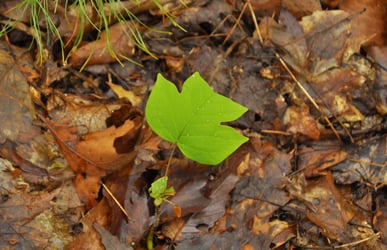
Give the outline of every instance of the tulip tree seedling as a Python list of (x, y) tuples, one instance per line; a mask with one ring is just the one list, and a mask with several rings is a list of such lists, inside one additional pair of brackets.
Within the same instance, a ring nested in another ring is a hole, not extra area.
[[(181, 93), (179, 92), (175, 85), (166, 79), (159, 73), (157, 77), (156, 82), (147, 102), (145, 114), (148, 123), (151, 129), (162, 138), (167, 141), (174, 143), (187, 158), (203, 164), (216, 165), (220, 163), (235, 151), (239, 147), (244, 143), (248, 141), (248, 138), (243, 136), (233, 128), (229, 126), (221, 124), (223, 122), (229, 122), (239, 118), (243, 114), (247, 111), (247, 108), (213, 91), (206, 81), (202, 78), (197, 71), (184, 82)], [(149, 192), (154, 201), (156, 207), (160, 206), (166, 200), (175, 193), (172, 187), (167, 188), (167, 176), (164, 176), (152, 183)]]
[(226, 97), (214, 92), (204, 79), (196, 72), (185, 81), (181, 93), (179, 93), (175, 85), (159, 74), (154, 87), (146, 105), (145, 115), (148, 123), (152, 130), (162, 138), (176, 144), (181, 151), (186, 157), (203, 164), (215, 165), (220, 163), (238, 148), (242, 144), (249, 140), (231, 127), (220, 124), (223, 122), (229, 122), (239, 118), (248, 109)]
[[(229, 126), (220, 123), (232, 121), (238, 118), (247, 111), (247, 108), (213, 91), (206, 81), (202, 78), (198, 72), (196, 72), (184, 82), (181, 94), (174, 84), (166, 79), (159, 73), (156, 82), (148, 100), (145, 111), (145, 115), (148, 123), (152, 130), (162, 138), (176, 144), (177, 146), (186, 157), (203, 164), (215, 165), (220, 163), (232, 153), (241, 145), (247, 141), (248, 139)], [(163, 200), (167, 198), (166, 192), (170, 193), (165, 180), (153, 183), (149, 190), (151, 197), (155, 199), (156, 205), (160, 205)]]

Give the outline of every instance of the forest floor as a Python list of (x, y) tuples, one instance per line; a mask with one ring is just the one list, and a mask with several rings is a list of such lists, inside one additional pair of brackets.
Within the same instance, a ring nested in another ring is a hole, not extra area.
[[(387, 6), (383, 0), (299, 1), (248, 1), (202, 0), (189, 2), (184, 8), (179, 1), (163, 1), (172, 11), (177, 26), (155, 9), (142, 9), (135, 13), (148, 27), (139, 26), (144, 41), (152, 55), (140, 50), (125, 34), (125, 29), (112, 22), (110, 29), (110, 40), (114, 50), (119, 52), (120, 63), (106, 50), (106, 36), (96, 37), (92, 30), (85, 31), (87, 36), (77, 50), (69, 51), (69, 61), (63, 65), (56, 40), (47, 43), (45, 57), (38, 62), (36, 49), (30, 46), (32, 37), (27, 22), (8, 33), (7, 39), (0, 40), (0, 198), (0, 249), (144, 249), (152, 247), (161, 249), (387, 249), (387, 53), (386, 40)], [(250, 139), (218, 166), (203, 165), (188, 159), (170, 143), (161, 139), (148, 127), (144, 111), (158, 72), (181, 89), (184, 81), (195, 72), (199, 72), (215, 91), (247, 107), (248, 111), (239, 119), (228, 124)], [(174, 187), (175, 194), (157, 208), (148, 192), (152, 182), (164, 174), (169, 161), (168, 185)], [(77, 27), (73, 22), (59, 29), (65, 40), (68, 29)], [(9, 5), (0, 5), (0, 13), (10, 19)], [(58, 13), (57, 20), (68, 20)]]

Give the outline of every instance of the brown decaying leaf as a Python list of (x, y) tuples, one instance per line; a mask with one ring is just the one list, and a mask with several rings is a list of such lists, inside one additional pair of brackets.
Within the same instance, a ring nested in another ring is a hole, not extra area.
[(284, 8), (288, 10), (298, 19), (311, 14), (316, 11), (321, 10), (321, 4), (319, 0), (312, 0), (300, 1), (284, 0), (282, 1), (281, 2), (281, 7)]
[(297, 164), (298, 170), (302, 170), (306, 178), (315, 177), (327, 174), (327, 171), (331, 168), (346, 160), (347, 155), (347, 151), (343, 149), (338, 146), (336, 141), (325, 141), (323, 142), (318, 142), (314, 143), (309, 147), (302, 147), (297, 151), (298, 160)]
[[(39, 129), (31, 125), (35, 115), (35, 109), (30, 94), (28, 84), (23, 74), (19, 69), (18, 65), (14, 60), (7, 48), (8, 48), (4, 41), (0, 41), (0, 104), (2, 112), (0, 112), (1, 127), (0, 134), (0, 143), (4, 143), (7, 139), (13, 142), (19, 141), (28, 142), (34, 135), (38, 134)], [(25, 60), (24, 64), (32, 61), (32, 58), (24, 58), (20, 55), (27, 54), (26, 50), (18, 49), (15, 46), (13, 53), (21, 56), (15, 59)]]
[(172, 240), (172, 242), (175, 242), (178, 237), (180, 236), (182, 228), (184, 227), (186, 222), (185, 221), (183, 218), (177, 218), (173, 220), (164, 224), (162, 228), (162, 232), (164, 236)]
[[(80, 47), (71, 55), (70, 62), (73, 66), (77, 67), (81, 66), (86, 63), (87, 65), (104, 64), (116, 61), (117, 59), (122, 60), (129, 57), (133, 55), (135, 50), (135, 46), (133, 41), (131, 37), (131, 30), (135, 29), (132, 22), (128, 22), (124, 23), (118, 23), (110, 27), (108, 33), (106, 31), (102, 32), (99, 40), (92, 42), (86, 44)], [(111, 48), (108, 47), (107, 43), (111, 43)]]
[[(115, 145), (116, 139), (125, 137), (128, 141), (136, 139), (137, 133), (141, 123), (141, 118), (137, 118), (134, 120), (128, 120), (121, 126), (117, 128), (113, 126), (103, 130), (82, 135), (82, 139), (77, 138), (79, 137), (76, 127), (69, 127), (65, 124), (56, 123), (46, 120), (46, 124), (57, 140), (61, 150), (69, 164), (73, 169), (74, 172), (80, 172), (89, 173), (85, 165), (78, 165), (79, 161), (84, 161), (88, 164), (92, 164), (105, 171), (113, 171), (122, 168), (133, 158), (133, 154), (118, 154)], [(127, 151), (131, 151), (129, 147)]]
[(19, 247), (22, 249), (43, 248), (47, 247), (51, 232), (48, 230), (44, 230), (37, 225), (32, 221), (40, 214), (51, 207), (51, 202), (55, 196), (59, 194), (60, 190), (57, 189), (50, 193), (46, 192), (34, 193), (14, 193), (9, 196), (6, 201), (0, 203), (0, 209), (1, 213), (0, 222), (0, 245), (3, 249), (14, 247)]
[(24, 174), (31, 174), (39, 178), (44, 177), (48, 177), (49, 175), (47, 170), (33, 164), (27, 160), (22, 158), (17, 152), (16, 147), (17, 149), (17, 144), (8, 141), (5, 143), (0, 145), (0, 153), (3, 158), (7, 159), (13, 163), (14, 164), (20, 167), (24, 172)]
[(381, 237), (382, 241), (386, 246), (387, 244), (387, 203), (384, 192), (386, 192), (385, 187), (384, 187), (378, 195), (375, 200), (376, 202), (376, 211), (375, 215), (373, 219), (373, 222), (377, 231), (381, 232)]
[(333, 172), (336, 182), (340, 184), (352, 184), (357, 182), (362, 183), (366, 183), (372, 187), (377, 189), (382, 186), (387, 184), (387, 179), (384, 177), (387, 176), (387, 136), (385, 135), (379, 138), (375, 138), (360, 145), (349, 145), (345, 147), (348, 154), (346, 161), (338, 164), (333, 168)]
[(132, 105), (137, 107), (141, 103), (142, 99), (141, 97), (137, 96), (133, 93), (133, 91), (126, 90), (121, 86), (113, 83), (109, 81), (106, 82), (109, 86), (119, 98), (123, 98), (129, 101)]
[[(229, 160), (230, 167), (236, 168), (235, 171), (241, 175), (232, 194), (233, 199), (230, 207), (226, 215), (220, 221), (223, 227), (215, 227), (221, 231), (211, 230), (210, 235), (205, 229), (200, 237), (185, 240), (177, 244), (177, 249), (184, 249), (188, 247), (191, 249), (227, 249), (234, 248), (248, 249), (254, 246), (258, 246), (263, 249), (268, 249), (273, 241), (279, 246), (295, 235), (295, 232), (287, 222), (276, 220), (271, 220), (273, 212), (290, 200), (285, 191), (281, 190), (285, 180), (284, 176), (290, 169), (290, 160), (289, 156), (276, 150), (273, 144), (262, 140), (257, 136), (251, 138), (250, 142), (241, 147)], [(199, 228), (206, 228), (206, 224)]]
[[(118, 138), (125, 138), (125, 142), (127, 146), (127, 151), (133, 150), (134, 142), (133, 142), (136, 138), (140, 126), (142, 125), (141, 118), (134, 120), (128, 120), (121, 126), (117, 128), (113, 127), (110, 127), (104, 130), (86, 134), (83, 137), (81, 141), (75, 142), (73, 140), (75, 152), (84, 159), (107, 171), (113, 171), (121, 168), (128, 164), (134, 157), (134, 154), (130, 153), (122, 154), (117, 153), (115, 142)], [(129, 145), (131, 141), (132, 145)]]
[(352, 123), (364, 121), (364, 115), (357, 109), (349, 95), (352, 94), (360, 100), (364, 100), (364, 103), (370, 102), (370, 106), (373, 106), (369, 93), (371, 90), (368, 85), (369, 82), (365, 81), (363, 76), (353, 69), (349, 67), (343, 67), (339, 69), (334, 69), (322, 74), (315, 78), (311, 79), (313, 81), (309, 84), (320, 98), (316, 100), (321, 106), (324, 113), (333, 114), (337, 116), (340, 121), (347, 123)]
[[(123, 196), (123, 204), (130, 217), (129, 221), (121, 219), (121, 221), (117, 220), (117, 222), (120, 227), (119, 229), (120, 235), (125, 235), (125, 240), (128, 244), (141, 245), (141, 240), (146, 237), (146, 234), (150, 228), (151, 224), (151, 212), (148, 207), (149, 197), (147, 192), (144, 188), (147, 184), (145, 177), (139, 172), (127, 177), (127, 182), (122, 182), (122, 177), (116, 181), (117, 178), (113, 178), (109, 179), (109, 182), (116, 183), (116, 187), (120, 185), (126, 190), (117, 193), (112, 186), (113, 191), (119, 198)], [(122, 213), (117, 209), (115, 204), (111, 205), (115, 217), (123, 218)], [(117, 225), (112, 224), (112, 228), (115, 229)]]
[(387, 45), (382, 47), (374, 47), (370, 48), (369, 52), (369, 56), (374, 60), (377, 65), (376, 70), (376, 78), (373, 95), (375, 96), (376, 102), (376, 108), (378, 112), (382, 115), (387, 115), (387, 58)]
[(288, 65), (289, 65), (299, 74), (304, 78), (308, 79), (341, 64), (342, 57), (345, 50), (348, 37), (348, 32), (350, 28), (350, 21), (348, 18), (348, 14), (342, 11), (315, 11), (312, 15), (303, 17), (302, 21), (298, 22), (289, 12), (284, 10), (280, 12), (279, 23), (271, 18), (265, 18), (262, 22), (262, 34), (264, 38), (268, 39), (278, 46), (281, 51), (281, 55)]
[(341, 0), (339, 5), (341, 9), (349, 13), (353, 13), (354, 15), (351, 21), (352, 22), (351, 35), (352, 39), (351, 39), (355, 46), (353, 46), (355, 51), (359, 50), (360, 44), (368, 48), (373, 45), (382, 46), (386, 44), (387, 38), (386, 40), (387, 34), (386, 28), (387, 18), (387, 6), (385, 1), (375, 0)]
[(78, 95), (66, 94), (67, 95), (58, 94), (56, 95), (51, 95), (47, 102), (47, 108), (52, 122), (64, 123), (70, 126), (77, 126), (79, 134), (82, 134), (104, 130), (107, 126), (105, 120), (114, 115), (112, 113), (123, 106), (118, 103), (113, 103), (109, 104), (100, 102), (94, 102), (87, 98)]
[(272, 16), (278, 13), (281, 6), (281, 1), (279, 0), (251, 0), (251, 6), (254, 11), (256, 16)]
[(315, 11), (312, 15), (304, 17), (300, 23), (304, 31), (308, 45), (308, 52), (307, 56), (310, 63), (309, 69), (310, 75), (314, 76), (324, 72), (332, 68), (340, 65), (348, 42), (349, 32), (351, 25), (348, 13), (338, 10), (336, 11)]
[(55, 137), (60, 149), (68, 163), (76, 175), (74, 182), (78, 194), (88, 209), (97, 204), (96, 200), (100, 186), (100, 178), (110, 172), (116, 171), (126, 166), (134, 160), (135, 155), (134, 151), (128, 153), (118, 154), (116, 148), (116, 140), (124, 137), (128, 152), (134, 147), (134, 142), (137, 136), (138, 130), (140, 128), (142, 119), (139, 117), (134, 120), (128, 120), (121, 126), (117, 128), (113, 126), (101, 131), (90, 133), (83, 135), (83, 140), (79, 140), (77, 127), (69, 127), (65, 124), (60, 124), (44, 119), (47, 126)]
[(282, 10), (279, 17), (280, 23), (277, 22), (272, 18), (265, 17), (261, 22), (262, 29), (261, 33), (264, 38), (265, 39), (270, 41), (281, 49), (281, 54), (284, 59), (292, 68), (298, 72), (302, 72), (309, 67), (307, 60), (308, 46), (306, 39), (304, 36), (304, 32), (302, 28), (294, 16), (293, 17), (289, 11)]
[[(177, 217), (174, 213), (174, 207), (167, 203), (161, 205), (161, 221), (166, 224), (167, 232), (175, 231), (172, 240), (178, 242), (198, 236), (202, 233), (208, 233), (215, 223), (225, 212), (225, 206), (229, 198), (229, 193), (233, 188), (238, 178), (236, 175), (236, 168), (240, 161), (240, 157), (228, 160), (229, 167), (223, 169), (219, 168), (212, 169), (189, 161), (175, 161), (170, 168), (169, 179), (174, 181), (169, 184), (174, 186), (177, 195), (170, 198), (170, 201), (180, 207), (181, 213), (181, 218), (185, 223), (181, 225), (182, 221), (176, 224), (174, 221)], [(186, 175), (188, 170), (191, 175)]]
[(315, 208), (314, 212), (308, 209), (306, 214), (307, 218), (322, 229), (322, 233), (330, 239), (345, 243), (350, 242), (351, 238), (348, 231), (348, 223), (354, 216), (353, 206), (351, 206), (345, 198), (339, 193), (334, 184), (332, 176), (328, 173), (324, 178), (321, 178), (317, 181), (309, 181), (307, 188), (306, 186), (305, 198), (311, 202)]
[(300, 107), (296, 107), (292, 106), (288, 108), (283, 116), (283, 122), (286, 127), (287, 125), (287, 131), (295, 135), (300, 134), (306, 135), (308, 137), (315, 140), (319, 140), (320, 136), (320, 133), (316, 122), (309, 112), (309, 108), (306, 106)]
[(0, 204), (0, 208), (2, 212), (2, 216), (1, 219), (10, 222), (17, 222), (22, 223), (33, 219), (37, 215), (46, 209), (50, 207), (50, 201), (61, 191), (58, 189), (52, 193), (45, 192), (34, 194), (28, 193), (12, 194), (7, 201)]
[(117, 237), (113, 235), (107, 230), (96, 222), (94, 224), (93, 222), (94, 229), (97, 230), (101, 237), (102, 242), (105, 248), (106, 249), (125, 250), (133, 250), (133, 248), (125, 245), (120, 242)]
[(104, 250), (105, 248), (101, 240), (101, 236), (95, 229), (93, 225), (96, 223), (104, 227), (109, 225), (111, 217), (110, 208), (106, 201), (107, 200), (103, 200), (100, 202), (90, 210), (88, 212), (81, 220), (83, 227), (82, 233), (77, 236), (76, 239), (67, 246), (66, 245), (66, 249), (74, 250), (79, 249), (85, 249)]
[[(245, 172), (238, 183), (234, 192), (235, 202), (232, 208), (233, 213), (229, 218), (231, 225), (237, 228), (247, 224), (252, 226), (246, 229), (249, 231), (246, 236), (252, 244), (252, 237), (260, 237), (255, 244), (259, 244), (263, 248), (269, 247), (270, 243), (276, 238), (280, 242), (277, 237), (289, 238), (294, 236), (294, 230), (287, 230), (291, 227), (287, 222), (276, 220), (271, 220), (273, 212), (289, 201), (289, 197), (282, 189), (285, 179), (285, 174), (290, 171), (290, 159), (288, 155), (280, 152), (270, 143), (257, 138), (252, 138), (250, 142), (252, 148), (247, 151), (251, 153), (248, 172)], [(283, 235), (286, 230), (288, 232)]]

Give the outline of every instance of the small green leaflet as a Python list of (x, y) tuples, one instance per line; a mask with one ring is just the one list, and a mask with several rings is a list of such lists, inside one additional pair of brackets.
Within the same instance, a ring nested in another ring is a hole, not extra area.
[(181, 94), (174, 84), (166, 79), (159, 73), (156, 82), (148, 100), (145, 112), (148, 124), (154, 132), (164, 139), (176, 144), (185, 156), (200, 163), (214, 165), (219, 164), (239, 147), (239, 146), (249, 140), (234, 129), (220, 123), (232, 121), (238, 118), (247, 111), (247, 108), (213, 91), (206, 81), (196, 72), (184, 82)]
[(151, 186), (148, 191), (149, 191), (150, 196), (154, 199), (154, 202), (155, 206), (160, 206), (164, 200), (168, 199), (171, 196), (175, 194), (174, 188), (172, 187), (167, 188), (168, 177), (167, 176), (163, 176), (152, 183)]

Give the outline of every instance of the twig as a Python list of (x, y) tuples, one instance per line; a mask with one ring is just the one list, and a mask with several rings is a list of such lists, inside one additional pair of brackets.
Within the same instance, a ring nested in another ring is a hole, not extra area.
[(303, 246), (304, 249), (318, 249), (327, 250), (347, 248), (353, 247), (359, 245), (376, 237), (380, 238), (380, 232), (379, 232), (375, 234), (363, 239), (349, 243), (344, 244), (336, 246), (327, 247), (323, 246)]
[(228, 41), (235, 31), (235, 30), (237, 26), (238, 25), (239, 25), (241, 19), (244, 13), (247, 6), (247, 5), (246, 3), (243, 7), (241, 12), (237, 19), (235, 24), (234, 25), (231, 29), (226, 37), (223, 42), (223, 45), (225, 45), (227, 41)]
[(125, 215), (127, 217), (128, 221), (131, 221), (131, 219), (129, 215), (125, 209), (115, 197), (114, 195), (105, 184), (102, 181), (100, 182), (102, 186), (109, 195), (117, 205), (120, 209)]
[(264, 43), (260, 30), (255, 14), (253, 8), (252, 8), (250, 0), (248, 0), (246, 4), (248, 5), (250, 12), (252, 16), (253, 22), (257, 32), (258, 38), (262, 46)]

